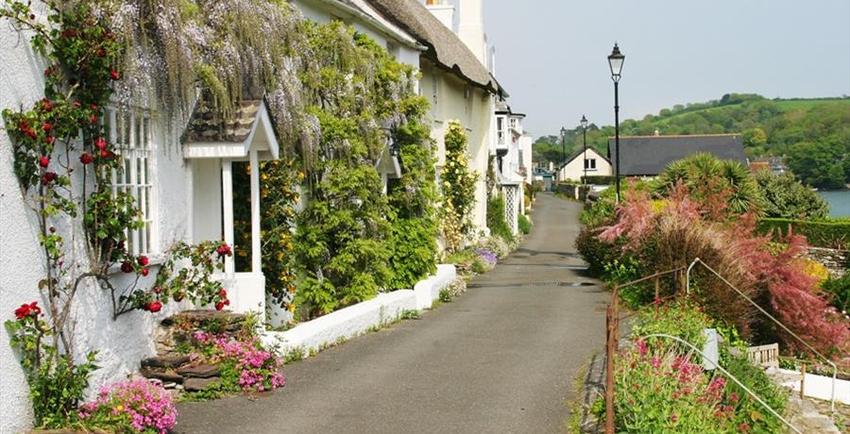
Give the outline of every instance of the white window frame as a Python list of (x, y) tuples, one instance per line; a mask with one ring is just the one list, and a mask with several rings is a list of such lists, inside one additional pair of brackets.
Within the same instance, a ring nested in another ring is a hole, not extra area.
[(111, 179), (113, 196), (120, 191), (130, 193), (135, 199), (136, 205), (141, 212), (142, 228), (125, 231), (127, 239), (126, 245), (128, 253), (132, 255), (154, 255), (159, 254), (157, 219), (156, 158), (156, 145), (155, 136), (152, 129), (153, 123), (150, 110), (132, 108), (128, 110), (109, 108), (107, 112), (109, 141), (115, 146), (117, 154), (121, 156), (121, 172), (113, 168)]
[(585, 169), (587, 170), (591, 170), (595, 171), (597, 169), (596, 164), (596, 159), (594, 158), (587, 158), (583, 161), (585, 161)]

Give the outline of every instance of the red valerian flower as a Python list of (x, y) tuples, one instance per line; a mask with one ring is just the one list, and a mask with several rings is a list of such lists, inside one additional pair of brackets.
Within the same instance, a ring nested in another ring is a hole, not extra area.
[(154, 313), (159, 312), (162, 308), (162, 304), (159, 300), (155, 300), (147, 304), (146, 309), (152, 313)]
[(142, 266), (147, 266), (149, 263), (149, 259), (147, 256), (141, 255), (143, 256), (139, 256), (137, 259), (138, 264)]
[(56, 180), (58, 175), (54, 172), (46, 172), (42, 177), (41, 181), (43, 185), (47, 185)]
[(94, 159), (92, 155), (87, 152), (84, 152), (80, 157), (80, 161), (83, 165), (87, 165), (93, 162)]
[(133, 266), (130, 261), (124, 261), (121, 265), (121, 271), (125, 273), (131, 273), (133, 270)]
[(115, 81), (120, 79), (120, 73), (114, 69), (110, 71), (110, 76), (111, 80)]
[(50, 159), (48, 156), (42, 155), (39, 159), (39, 166), (43, 168), (47, 168), (49, 165)]

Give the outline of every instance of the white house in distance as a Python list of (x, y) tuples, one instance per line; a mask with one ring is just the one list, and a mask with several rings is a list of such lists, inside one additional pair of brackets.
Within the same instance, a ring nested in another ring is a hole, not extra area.
[(587, 148), (587, 150), (581, 149), (575, 152), (567, 158), (566, 162), (559, 167), (556, 177), (558, 182), (576, 181), (580, 182), (584, 176), (613, 176), (612, 164), (608, 158), (602, 155), (592, 148)]

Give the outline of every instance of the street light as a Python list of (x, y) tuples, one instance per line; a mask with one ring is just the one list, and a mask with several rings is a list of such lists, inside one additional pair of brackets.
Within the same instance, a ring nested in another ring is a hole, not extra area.
[(608, 57), (608, 60), (614, 85), (614, 100), (615, 122), (615, 161), (615, 170), (616, 188), (617, 202), (620, 202), (620, 154), (619, 131), (619, 113), (618, 90), (618, 85), (620, 78), (625, 57), (620, 51), (617, 43), (615, 42), (612, 52)]
[[(562, 126), (561, 130), (560, 131), (560, 135), (562, 147), (562, 161), (558, 168), (558, 172), (559, 178), (561, 174), (561, 170), (566, 163), (565, 142), (566, 135), (567, 131), (565, 127)], [(563, 179), (559, 180), (563, 182)]]
[(584, 157), (583, 155), (584, 163), (583, 161), (584, 173), (583, 184), (586, 184), (587, 170), (587, 157), (586, 153), (587, 149), (586, 140), (586, 133), (588, 121), (583, 114), (580, 122), (583, 132), (583, 139)]

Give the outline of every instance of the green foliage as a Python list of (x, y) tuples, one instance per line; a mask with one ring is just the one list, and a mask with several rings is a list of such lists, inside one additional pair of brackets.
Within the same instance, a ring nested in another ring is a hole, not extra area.
[(416, 283), (436, 271), (437, 243), (436, 245), (437, 226), (433, 221), (427, 222), (420, 219), (397, 219), (392, 222), (392, 252), (389, 258), (389, 266), (392, 271), (392, 276), (388, 283), (389, 287), (395, 289), (413, 288)]
[(616, 177), (612, 176), (608, 176), (595, 175), (591, 176), (582, 176), (582, 182), (586, 184), (597, 185), (611, 185), (615, 184)]
[[(624, 284), (640, 278), (648, 274), (643, 265), (639, 260), (632, 256), (627, 255), (604, 264), (603, 267), (604, 271), (602, 277), (606, 282), (612, 285)], [(629, 308), (634, 309), (651, 302), (654, 297), (654, 289), (650, 287), (649, 282), (644, 282), (620, 288), (619, 293), (620, 298)]]
[(96, 352), (89, 353), (84, 363), (75, 363), (70, 356), (60, 353), (55, 344), (50, 344), (53, 333), (49, 324), (40, 318), (40, 309), (34, 304), (21, 306), (16, 312), (17, 320), (6, 320), (5, 326), (10, 336), (10, 346), (20, 352), (22, 365), (29, 385), (35, 425), (39, 427), (58, 428), (69, 426), (78, 419), (77, 407), (82, 402), (90, 374), (98, 368), (95, 364)]
[(372, 298), (386, 286), (391, 276), (388, 264), (390, 252), (387, 243), (391, 236), (391, 229), (386, 217), (389, 213), (389, 208), (380, 177), (371, 165), (350, 165), (343, 160), (329, 160), (324, 165), (326, 170), (320, 183), (314, 186), (312, 196), (298, 218), (294, 253), (301, 280), (295, 301), (306, 318), (328, 313), (342, 307)]
[(458, 121), (450, 121), (445, 137), (446, 164), (441, 174), (443, 199), (442, 214), (442, 227), (447, 249), (452, 252), (460, 249), (466, 237), (472, 230), (471, 212), (475, 201), (474, 193), (478, 175), (468, 167), (468, 144), (465, 130)]
[(779, 218), (766, 218), (758, 220), (757, 227), (758, 232), (762, 234), (773, 234), (774, 239), (780, 240), (788, 236), (789, 229), (792, 233), (805, 236), (810, 245), (829, 248), (845, 248), (850, 247), (850, 220), (829, 220), (821, 221), (799, 220)]
[(832, 189), (844, 188), (848, 181), (844, 167), (846, 160), (850, 159), (850, 152), (848, 148), (850, 144), (850, 135), (849, 133), (845, 143), (841, 143), (838, 139), (796, 143), (788, 149), (788, 164), (792, 171), (805, 183), (819, 188)]
[(588, 264), (588, 268), (587, 272), (590, 276), (599, 277), (604, 273), (606, 264), (614, 260), (616, 256), (614, 249), (612, 246), (599, 240), (597, 232), (585, 227), (581, 231), (577, 237), (575, 243), (575, 247), (582, 257)]
[(518, 215), (518, 228), (521, 233), (526, 235), (530, 233), (532, 228), (532, 224), (529, 218), (523, 214)]
[[(686, 300), (677, 300), (657, 306), (645, 306), (639, 310), (637, 319), (632, 329), (632, 336), (641, 337), (653, 334), (666, 334), (675, 336), (688, 342), (701, 349), (705, 342), (704, 329), (712, 326), (713, 321), (703, 310), (693, 303)], [(657, 339), (648, 339), (647, 342), (651, 345), (655, 344), (664, 345), (670, 342), (659, 338)]]
[(831, 277), (821, 284), (821, 288), (828, 297), (832, 305), (838, 310), (846, 314), (850, 309), (850, 272), (846, 272), (843, 276), (837, 278)]
[(815, 192), (803, 185), (790, 173), (776, 175), (767, 170), (759, 170), (754, 175), (764, 200), (764, 216), (772, 218), (815, 219), (822, 219), (827, 217), (829, 213), (829, 206), (823, 198)]
[(731, 212), (738, 214), (749, 212), (760, 212), (762, 205), (763, 199), (757, 183), (748, 169), (738, 162), (731, 160), (720, 160), (708, 153), (698, 153), (687, 158), (670, 163), (659, 176), (658, 192), (668, 195), (677, 184), (682, 183), (688, 188), (691, 198), (703, 202), (708, 201), (717, 196), (724, 196), (726, 205)]
[(505, 220), (505, 205), (504, 200), (500, 194), (498, 194), (488, 200), (487, 213), (487, 223), (492, 235), (497, 236), (509, 241), (514, 238)]
[[(726, 400), (735, 407), (734, 418), (734, 426), (741, 427), (743, 423), (750, 427), (750, 432), (766, 434), (780, 432), (784, 427), (783, 423), (766, 409), (744, 390), (734, 382), (729, 381), (725, 391)], [(775, 384), (767, 375), (762, 368), (753, 365), (744, 357), (730, 357), (723, 366), (732, 375), (780, 414), (784, 413), (788, 398), (788, 393)]]

